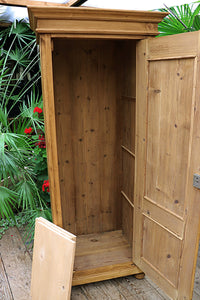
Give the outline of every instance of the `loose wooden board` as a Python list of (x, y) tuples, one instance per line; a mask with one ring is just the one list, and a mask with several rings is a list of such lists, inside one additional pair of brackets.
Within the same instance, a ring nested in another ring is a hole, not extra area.
[(36, 219), (34, 244), (31, 287), (31, 300), (47, 299), (51, 300), (55, 299), (59, 300), (70, 299), (73, 268), (74, 261), (75, 247), (76, 242), (75, 241), (76, 237), (55, 225), (42, 218)]

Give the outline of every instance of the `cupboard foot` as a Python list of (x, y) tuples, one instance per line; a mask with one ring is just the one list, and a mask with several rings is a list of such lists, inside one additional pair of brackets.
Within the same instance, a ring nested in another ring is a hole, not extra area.
[(134, 277), (139, 280), (144, 279), (145, 275), (145, 273), (138, 273), (140, 274), (135, 274)]

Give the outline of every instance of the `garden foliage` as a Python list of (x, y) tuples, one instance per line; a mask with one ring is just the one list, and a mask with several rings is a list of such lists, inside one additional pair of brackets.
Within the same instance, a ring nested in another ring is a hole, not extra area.
[(6, 28), (1, 28), (0, 33), (0, 219), (7, 219), (7, 221), (16, 223), (16, 214), (20, 211), (20, 216), (25, 215), (29, 222), (28, 233), (33, 233), (32, 229), (34, 225), (35, 217), (43, 216), (51, 221), (50, 201), (48, 190), (45, 186), (48, 181), (47, 168), (46, 148), (44, 126), (41, 87), (41, 79), (38, 47), (36, 43), (35, 36), (27, 23), (17, 22)]
[(200, 6), (199, 1), (190, 4), (186, 4), (178, 6), (170, 7), (169, 9), (166, 5), (166, 9), (161, 9), (158, 11), (168, 12), (169, 14), (168, 16), (164, 18), (162, 22), (158, 24), (158, 29), (160, 33), (159, 36), (163, 36), (176, 34), (200, 30)]

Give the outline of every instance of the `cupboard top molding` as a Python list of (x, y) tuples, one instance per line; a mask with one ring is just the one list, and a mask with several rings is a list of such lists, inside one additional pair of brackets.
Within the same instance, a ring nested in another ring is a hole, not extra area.
[(31, 28), (36, 32), (37, 36), (41, 34), (52, 34), (53, 37), (60, 36), (87, 38), (105, 38), (128, 39), (140, 39), (149, 36), (154, 36), (158, 34), (158, 23), (168, 14), (161, 12), (133, 11), (104, 9), (80, 8), (71, 7), (69, 8), (61, 7), (46, 7), (28, 6)]

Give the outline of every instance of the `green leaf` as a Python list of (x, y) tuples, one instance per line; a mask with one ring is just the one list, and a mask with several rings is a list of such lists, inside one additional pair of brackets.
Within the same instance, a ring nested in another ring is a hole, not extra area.
[[(28, 221), (34, 222), (35, 217), (42, 216), (51, 219), (51, 212), (49, 208), (49, 194), (43, 193), (41, 188), (42, 182), (38, 177), (43, 175), (47, 180), (47, 170), (46, 151), (35, 145), (38, 141), (38, 136), (44, 134), (44, 121), (43, 114), (33, 113), (34, 108), (37, 106), (41, 108), (43, 107), (41, 92), (39, 51), (34, 34), (31, 30), (29, 25), (19, 22), (15, 22), (9, 27), (0, 31), (0, 178), (1, 182), (0, 197), (0, 215), (9, 219), (13, 217), (17, 210), (26, 211), (29, 216)], [(30, 135), (25, 135), (24, 129), (32, 126), (33, 130)], [(24, 223), (28, 220), (25, 217), (21, 216)], [(0, 229), (0, 236), (5, 231)]]
[(5, 135), (6, 134), (2, 133), (0, 135), (0, 156), (2, 159), (5, 152)]
[[(21, 66), (26, 67), (28, 63), (29, 65), (30, 59), (28, 59), (27, 54), (28, 56), (28, 52), (24, 52), (24, 49), (21, 49), (15, 48), (15, 50), (13, 50), (9, 51), (8, 55), (10, 59), (10, 61), (16, 62), (19, 66)], [(5, 55), (7, 52), (8, 51), (5, 51)]]
[(5, 187), (1, 186), (0, 187), (0, 213), (1, 217), (8, 219), (6, 220), (11, 220), (11, 219), (15, 221), (14, 210), (16, 210), (16, 206), (18, 198), (18, 194), (15, 192)]
[(191, 16), (190, 23), (190, 27), (192, 27), (194, 22), (195, 17), (199, 14), (200, 10), (200, 3), (194, 10), (195, 4), (196, 3), (192, 3), (191, 6), (192, 13)]
[[(16, 22), (16, 23), (9, 27), (0, 31), (0, 51), (1, 55), (0, 68), (0, 98), (2, 98), (2, 101), (0, 101), (1, 109), (4, 105), (4, 109), (9, 103), (9, 113), (17, 103), (22, 102), (27, 95), (31, 90), (34, 84), (37, 84), (41, 77), (40, 72), (39, 53), (36, 42), (35, 35), (28, 24), (20, 22)], [(10, 76), (5, 75), (6, 70), (8, 75)]]
[(23, 180), (16, 184), (16, 191), (19, 195), (19, 198), (18, 207), (22, 207), (23, 211), (25, 209), (32, 209), (36, 208), (37, 201), (36, 203), (35, 198), (37, 194), (36, 190), (37, 188), (33, 182), (27, 180)]
[(3, 109), (5, 110), (1, 109), (0, 110), (0, 124), (1, 122), (0, 128), (0, 132), (4, 126), (7, 130), (8, 126), (8, 119), (7, 108)]
[(194, 19), (193, 26), (195, 30), (200, 30), (200, 16), (198, 15), (196, 15)]
[(196, 21), (196, 16), (199, 14), (200, 10), (200, 4), (195, 8), (194, 4), (193, 3), (191, 4), (186, 4), (165, 9), (160, 9), (159, 11), (171, 12), (170, 13), (167, 17), (166, 16), (163, 20), (158, 26), (158, 29), (160, 33), (159, 36), (162, 36), (176, 34), (193, 31), (199, 29), (198, 24), (198, 17)]

